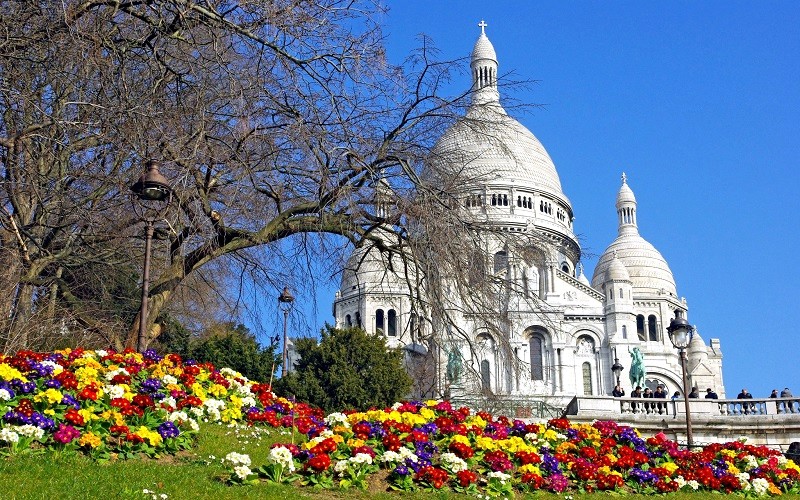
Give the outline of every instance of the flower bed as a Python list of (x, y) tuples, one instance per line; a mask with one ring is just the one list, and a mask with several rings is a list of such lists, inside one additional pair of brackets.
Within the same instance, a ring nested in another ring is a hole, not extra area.
[[(292, 417), (288, 416), (289, 403), (275, 398), (266, 385), (253, 383), (233, 370), (185, 361), (176, 355), (160, 356), (151, 351), (140, 354), (127, 350), (123, 352), (70, 349), (50, 353), (19, 352), (14, 356), (0, 356), (0, 453), (18, 453), (35, 448), (49, 448), (55, 450), (79, 450), (101, 460), (115, 456), (127, 458), (143, 453), (152, 456), (174, 452), (191, 446), (199, 429), (198, 421), (231, 422), (260, 418), (272, 425), (292, 425)], [(301, 422), (310, 422), (313, 412), (309, 409)], [(310, 423), (302, 428), (307, 432), (315, 427)]]
[(233, 482), (245, 483), (262, 479), (284, 482), (300, 479), (300, 484), (366, 488), (369, 475), (384, 469), (388, 472), (388, 488), (401, 491), (449, 489), (463, 493), (510, 497), (517, 491), (585, 492), (612, 490), (649, 494), (688, 490), (740, 493), (757, 496), (799, 491), (800, 467), (774, 449), (737, 442), (709, 445), (698, 451), (685, 451), (663, 434), (644, 440), (635, 429), (607, 421), (598, 421), (591, 425), (574, 424), (565, 419), (557, 419), (544, 423), (530, 423), (482, 413), (474, 414), (465, 408), (455, 409), (446, 401), (400, 403), (384, 410), (330, 414), (325, 418), (326, 428), (310, 430), (304, 445), (276, 444), (268, 464), (255, 469), (240, 469), (230, 477)]
[(661, 434), (644, 440), (634, 429), (603, 420), (587, 426), (558, 418), (545, 423), (528, 423), (452, 407), (448, 402), (436, 401), (398, 403), (387, 409), (324, 415), (319, 409), (275, 396), (267, 385), (255, 383), (228, 369), (182, 360), (179, 356), (129, 352), (67, 350), (50, 353), (21, 352), (14, 356), (0, 356), (0, 454), (22, 453), (30, 449), (72, 450), (84, 452), (98, 459), (170, 453), (192, 446), (201, 421), (240, 423), (251, 425), (294, 429), (303, 436), (297, 444), (274, 444), (266, 463), (254, 465), (246, 454), (230, 453), (225, 459), (231, 483), (245, 484), (263, 480), (325, 487), (366, 488), (376, 472), (383, 470), (387, 488), (401, 491), (450, 489), (465, 493), (508, 497), (518, 492), (542, 490), (557, 492), (609, 490), (643, 493), (661, 493), (686, 489), (756, 496), (800, 491), (800, 467), (773, 449), (736, 442), (710, 445), (698, 451), (687, 452)]

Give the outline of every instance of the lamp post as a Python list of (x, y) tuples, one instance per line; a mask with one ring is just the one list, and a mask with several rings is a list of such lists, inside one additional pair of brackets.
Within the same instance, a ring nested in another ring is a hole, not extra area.
[(146, 170), (130, 188), (137, 200), (141, 212), (137, 211), (145, 224), (145, 248), (141, 302), (139, 318), (139, 328), (136, 345), (137, 352), (143, 352), (147, 346), (147, 327), (150, 262), (151, 252), (151, 245), (154, 232), (155, 221), (164, 214), (172, 199), (172, 191), (167, 180), (159, 171), (159, 164), (153, 160), (149, 160), (146, 164)]
[(686, 371), (686, 355), (685, 351), (691, 339), (694, 329), (683, 316), (678, 313), (678, 316), (670, 321), (670, 325), (667, 329), (671, 343), (679, 350), (683, 381), (683, 392), (685, 408), (687, 437), (687, 449), (693, 448), (693, 440), (691, 420), (688, 392), (688, 381)]
[(287, 333), (288, 315), (292, 304), (295, 299), (291, 294), (288, 287), (284, 287), (283, 292), (278, 296), (278, 300), (284, 315), (283, 336), (282, 367), (282, 376), (285, 376), (288, 372), (288, 350), (287, 352), (288, 337)]
[(616, 352), (616, 348), (614, 348), (614, 362), (611, 369), (614, 374), (616, 378), (616, 385), (620, 387), (620, 375), (624, 368), (619, 362)]

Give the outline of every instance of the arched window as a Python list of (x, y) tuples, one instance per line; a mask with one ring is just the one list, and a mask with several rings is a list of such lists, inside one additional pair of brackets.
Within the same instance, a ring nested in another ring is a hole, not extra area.
[(360, 328), (362, 325), (361, 319), (360, 312), (356, 312), (355, 315), (356, 326)]
[(409, 318), (409, 332), (410, 330), (412, 340), (416, 340), (417, 337), (418, 317), (416, 313), (412, 311)]
[(650, 315), (648, 318), (648, 324), (649, 340), (654, 341), (658, 341), (659, 337), (657, 329), (657, 321), (655, 315)]
[(592, 395), (592, 380), (591, 365), (589, 362), (585, 362), (582, 364), (583, 386), (583, 391), (584, 395)]
[(505, 270), (508, 264), (508, 257), (506, 251), (500, 251), (494, 254), (494, 272), (497, 273), (503, 270)]
[(645, 317), (642, 315), (637, 315), (637, 332), (639, 340), (643, 341), (647, 340), (646, 336), (645, 327)]
[(569, 265), (566, 263), (562, 263), (561, 269), (563, 273), (569, 274), (570, 270)]
[(620, 299), (624, 298), (623, 289), (621, 288), (619, 288), (619, 297)]
[(541, 334), (537, 332), (530, 337), (529, 344), (530, 352), (531, 374), (532, 380), (544, 380), (544, 357), (545, 339)]
[(352, 322), (352, 318), (350, 314), (346, 315), (345, 322), (347, 327), (351, 327), (353, 326)]
[(491, 199), (491, 204), (492, 206), (496, 206), (497, 204), (497, 196), (496, 194), (492, 194)]
[(627, 339), (627, 327), (626, 325), (622, 325), (622, 337), (623, 339)]
[(397, 321), (396, 312), (393, 308), (388, 311), (387, 326), (387, 330), (388, 336), (397, 336)]
[(381, 309), (376, 310), (375, 323), (375, 329), (376, 333), (384, 333), (384, 311)]
[(482, 389), (485, 391), (491, 391), (491, 376), (490, 365), (489, 361), (485, 359), (481, 361), (480, 366), (481, 379)]

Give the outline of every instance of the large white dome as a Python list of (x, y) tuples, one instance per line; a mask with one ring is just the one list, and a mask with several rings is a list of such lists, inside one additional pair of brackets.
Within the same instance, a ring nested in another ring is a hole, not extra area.
[(525, 127), (507, 114), (499, 103), (472, 104), (465, 117), (459, 120), (445, 132), (432, 150), (431, 161), (451, 170), (458, 169), (457, 174), (467, 183), (483, 184), (497, 180), (514, 181), (566, 201), (555, 165), (541, 142)]

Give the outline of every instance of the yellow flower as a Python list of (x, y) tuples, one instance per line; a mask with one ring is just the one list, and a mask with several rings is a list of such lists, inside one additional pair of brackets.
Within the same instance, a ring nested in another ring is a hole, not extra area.
[(48, 408), (49, 409), (45, 409), (43, 413), (50, 416), (54, 416), (55, 414), (55, 410)]
[(486, 421), (478, 415), (474, 415), (467, 418), (464, 423), (469, 427), (470, 426), (475, 425), (483, 429), (486, 425)]
[(425, 419), (425, 420), (430, 421), (434, 419), (435, 418), (435, 414), (433, 410), (432, 410), (428, 408), (424, 407), (419, 410), (419, 415)]
[(7, 364), (3, 363), (4, 364), (0, 364), (0, 378), (1, 378), (7, 381), (10, 381), (14, 379), (19, 379), (27, 383), (27, 378), (24, 377), (21, 372)]
[(784, 469), (793, 469), (797, 471), (798, 472), (800, 472), (800, 466), (799, 466), (791, 459), (789, 459), (784, 466)]
[(78, 380), (86, 384), (90, 383), (93, 381), (97, 381), (98, 377), (98, 370), (91, 366), (83, 366), (75, 370), (75, 375)]
[(100, 417), (94, 413), (94, 407), (90, 407), (78, 410), (79, 415), (81, 415), (87, 423), (92, 420), (98, 420)]
[(191, 385), (191, 389), (194, 395), (203, 400), (207, 399), (207, 395), (205, 391), (200, 383), (195, 382), (195, 383)]
[(334, 434), (336, 435), (331, 436), (331, 438), (335, 443), (340, 444), (344, 442), (344, 437), (338, 434)]
[(465, 436), (458, 434), (460, 435), (454, 435), (451, 440), (452, 443), (461, 443), (466, 445), (470, 445), (470, 439)]
[(541, 471), (540, 471), (539, 467), (533, 464), (527, 464), (519, 467), (518, 470), (521, 473), (534, 473), (540, 475), (541, 475)]
[(352, 438), (347, 441), (347, 445), (352, 448), (360, 447), (364, 445), (364, 441), (360, 439)]
[(213, 384), (208, 390), (208, 392), (216, 397), (220, 398), (226, 396), (228, 392), (226, 388), (219, 384)]
[(80, 446), (89, 446), (92, 448), (96, 448), (102, 444), (101, 438), (97, 435), (91, 432), (88, 432), (83, 434), (80, 438), (78, 442)]
[[(616, 456), (610, 453), (604, 456), (609, 460), (609, 461), (611, 464), (616, 463), (617, 459), (618, 460)], [(673, 472), (672, 470), (671, 472)]]
[(732, 450), (724, 449), (719, 452), (719, 453), (724, 456), (726, 460), (730, 460), (734, 458), (735, 457), (737, 453)]
[(240, 407), (233, 407), (232, 405), (228, 405), (225, 410), (221, 411), (221, 420), (224, 422), (237, 421), (242, 418), (242, 413)]
[(673, 474), (677, 469), (678, 471), (679, 467), (676, 463), (672, 462), (668, 462), (661, 464), (662, 465), (660, 466), (669, 471), (670, 474)]
[(156, 446), (161, 443), (162, 439), (158, 432), (152, 431), (144, 426), (140, 426), (138, 430), (134, 433), (146, 441), (152, 446)]
[(490, 451), (498, 449), (498, 443), (490, 437), (482, 436), (477, 436), (475, 439), (475, 447), (479, 449), (488, 450)]
[(62, 393), (56, 389), (50, 388), (45, 391), (38, 394), (34, 397), (34, 401), (39, 402), (45, 400), (50, 404), (57, 404), (61, 402), (63, 398)]
[(728, 472), (731, 474), (739, 474), (740, 472), (740, 470), (731, 463), (728, 467)]
[(573, 450), (577, 448), (577, 446), (572, 443), (565, 441), (561, 443), (555, 448), (555, 453), (567, 453), (571, 450)]
[(428, 400), (424, 403), (429, 407), (434, 407), (438, 405), (440, 403), (436, 400)]

